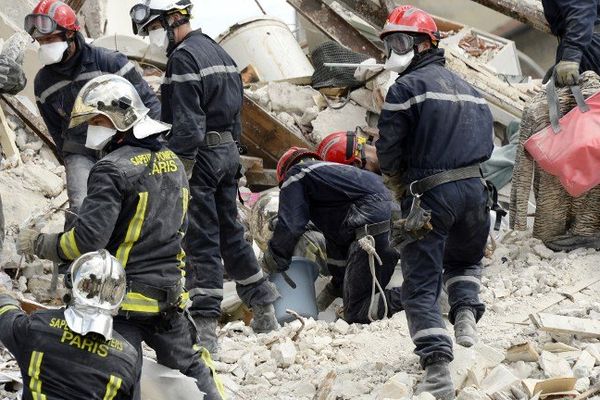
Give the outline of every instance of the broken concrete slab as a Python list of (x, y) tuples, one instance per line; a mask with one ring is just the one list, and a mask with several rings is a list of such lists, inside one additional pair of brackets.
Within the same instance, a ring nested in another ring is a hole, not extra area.
[(577, 379), (573, 377), (558, 377), (544, 380), (530, 379), (525, 379), (522, 383), (530, 397), (537, 394), (546, 395), (557, 393), (567, 392), (573, 390)]
[(460, 389), (464, 386), (469, 374), (469, 370), (476, 371), (484, 371), (494, 368), (503, 361), (505, 357), (504, 353), (496, 349), (482, 343), (478, 343), (469, 349), (461, 346), (456, 346), (454, 350), (454, 360), (450, 365), (452, 378), (456, 388)]
[(350, 327), (348, 323), (340, 317), (335, 323), (333, 328), (335, 332), (336, 332), (342, 335), (345, 335), (348, 331)]
[(578, 351), (579, 349), (561, 342), (548, 342), (543, 345), (543, 350), (548, 351), (554, 353), (569, 352), (574, 351)]
[(386, 382), (383, 386), (379, 395), (379, 399), (402, 399), (409, 398), (412, 396), (415, 379), (407, 374), (406, 372), (402, 372), (395, 375)]
[(597, 360), (588, 352), (584, 350), (575, 364), (573, 368), (573, 373), (576, 378), (586, 378), (590, 377), (593, 368)]
[(461, 390), (455, 400), (488, 400), (489, 398), (486, 393), (473, 386), (467, 386)]
[(553, 333), (565, 334), (574, 334), (583, 337), (600, 337), (600, 321), (590, 319), (569, 317), (562, 316), (544, 313), (538, 313), (530, 317), (535, 326), (540, 330)]
[(519, 378), (514, 375), (508, 368), (503, 365), (498, 365), (491, 371), (481, 384), (481, 388), (486, 394), (491, 395), (500, 391), (510, 386), (519, 381)]
[(339, 109), (328, 108), (324, 111), (320, 112), (316, 119), (312, 121), (313, 132), (310, 134), (315, 143), (319, 143), (324, 138), (331, 133), (341, 131), (355, 131), (357, 126), (363, 127), (366, 123), (367, 110), (350, 102), (343, 107)]
[(278, 367), (285, 368), (291, 366), (295, 362), (297, 354), (296, 348), (294, 344), (291, 340), (286, 338), (285, 342), (274, 345), (271, 351), (271, 355), (276, 362)]
[(282, 112), (295, 113), (301, 115), (308, 109), (317, 106), (323, 106), (324, 102), (321, 98), (322, 96), (318, 91), (309, 86), (299, 86), (291, 84), (287, 82), (270, 82), (267, 87), (267, 92), (270, 102), (271, 110), (275, 112)]
[(28, 164), (24, 166), (24, 176), (29, 180), (37, 187), (39, 187), (44, 195), (52, 198), (57, 196), (64, 190), (64, 183), (62, 179), (53, 173), (37, 165)]
[(568, 362), (562, 358), (554, 354), (547, 351), (543, 351), (539, 359), (539, 366), (543, 369), (545, 376), (549, 378), (558, 377), (572, 377), (573, 373)]
[(519, 344), (513, 346), (508, 349), (506, 355), (506, 360), (510, 362), (522, 361), (531, 362), (537, 362), (539, 358), (539, 354), (531, 342), (528, 342)]

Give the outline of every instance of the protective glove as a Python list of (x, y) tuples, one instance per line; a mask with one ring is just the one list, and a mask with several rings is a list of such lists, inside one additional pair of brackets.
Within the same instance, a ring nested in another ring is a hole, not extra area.
[(269, 304), (267, 305), (254, 305), (252, 308), (254, 317), (250, 325), (256, 333), (267, 333), (277, 329), (280, 327), (277, 320), (275, 316), (275, 312), (273, 304)]
[(276, 261), (274, 256), (269, 246), (265, 252), (264, 252), (262, 260), (262, 268), (270, 274), (280, 272), (287, 270), (287, 268), (280, 268)]
[(35, 244), (37, 239), (40, 235), (39, 231), (34, 229), (30, 229), (22, 229), (19, 234), (17, 240), (17, 244), (16, 248), (18, 254), (23, 255), (35, 255)]
[(578, 84), (580, 79), (579, 70), (579, 63), (572, 61), (560, 61), (555, 67), (556, 85), (559, 87), (569, 86), (573, 86)]
[(26, 77), (20, 64), (13, 60), (5, 56), (0, 56), (0, 92), (12, 94), (16, 94), (24, 88), (27, 82)]
[[(372, 66), (368, 67), (366, 66), (362, 67), (362, 66), (357, 67), (354, 73), (354, 78), (358, 81), (365, 81), (372, 77), (378, 73), (383, 70), (384, 66), (382, 65), (380, 66)], [(360, 64), (371, 65), (376, 64), (375, 58), (370, 58), (360, 63)]]
[(184, 158), (180, 157), (180, 159), (184, 167), (188, 180), (192, 179), (193, 170), (195, 163), (195, 159)]

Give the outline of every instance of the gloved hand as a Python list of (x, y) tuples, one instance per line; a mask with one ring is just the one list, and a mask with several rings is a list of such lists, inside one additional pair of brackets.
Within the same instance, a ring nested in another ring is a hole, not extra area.
[(251, 323), (252, 329), (257, 333), (267, 333), (277, 329), (280, 327), (275, 316), (275, 312), (273, 304), (269, 304), (267, 305), (256, 305), (252, 306), (254, 317)]
[(192, 177), (193, 172), (193, 168), (195, 164), (195, 159), (184, 158), (180, 157), (180, 159), (184, 167), (188, 179), (189, 181)]
[(580, 79), (579, 70), (579, 63), (572, 61), (560, 61), (555, 67), (556, 85), (559, 87), (569, 86), (573, 86), (578, 84)]
[(23, 255), (35, 255), (35, 245), (36, 241), (40, 234), (38, 230), (26, 228), (21, 230), (18, 236), (16, 249), (18, 254)]
[[(384, 66), (382, 65), (377, 67), (373, 66), (369, 67), (365, 66), (366, 67), (358, 66), (354, 73), (354, 78), (358, 81), (365, 81), (372, 77), (378, 73), (383, 70)], [(360, 63), (360, 64), (371, 65), (376, 64), (375, 58), (370, 58)]]
[(22, 90), (25, 86), (27, 81), (21, 65), (5, 56), (0, 56), (0, 92), (12, 94), (16, 94)]
[(279, 267), (269, 246), (265, 252), (264, 252), (262, 260), (262, 268), (270, 274), (273, 273), (281, 272), (287, 270), (287, 268), (283, 269)]

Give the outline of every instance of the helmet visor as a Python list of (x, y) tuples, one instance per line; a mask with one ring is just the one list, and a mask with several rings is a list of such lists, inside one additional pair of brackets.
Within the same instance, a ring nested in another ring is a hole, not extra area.
[(39, 14), (30, 14), (25, 17), (24, 28), (26, 32), (33, 36), (36, 32), (39, 36), (48, 35), (54, 32), (57, 28), (57, 24), (55, 20), (47, 15)]
[(415, 44), (415, 40), (413, 36), (403, 33), (396, 32), (385, 36), (383, 40), (386, 53), (387, 57), (389, 58), (391, 54), (391, 51), (393, 51), (399, 55), (403, 55), (408, 53), (413, 50)]

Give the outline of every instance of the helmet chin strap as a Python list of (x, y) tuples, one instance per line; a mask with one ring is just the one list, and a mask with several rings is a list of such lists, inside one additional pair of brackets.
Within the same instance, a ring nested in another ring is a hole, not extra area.
[(168, 16), (164, 14), (161, 18), (161, 23), (167, 33), (167, 38), (169, 43), (167, 49), (167, 57), (174, 50), (177, 45), (175, 37), (175, 29), (180, 26), (187, 24), (190, 20), (189, 17), (185, 16), (171, 24), (168, 23)]

